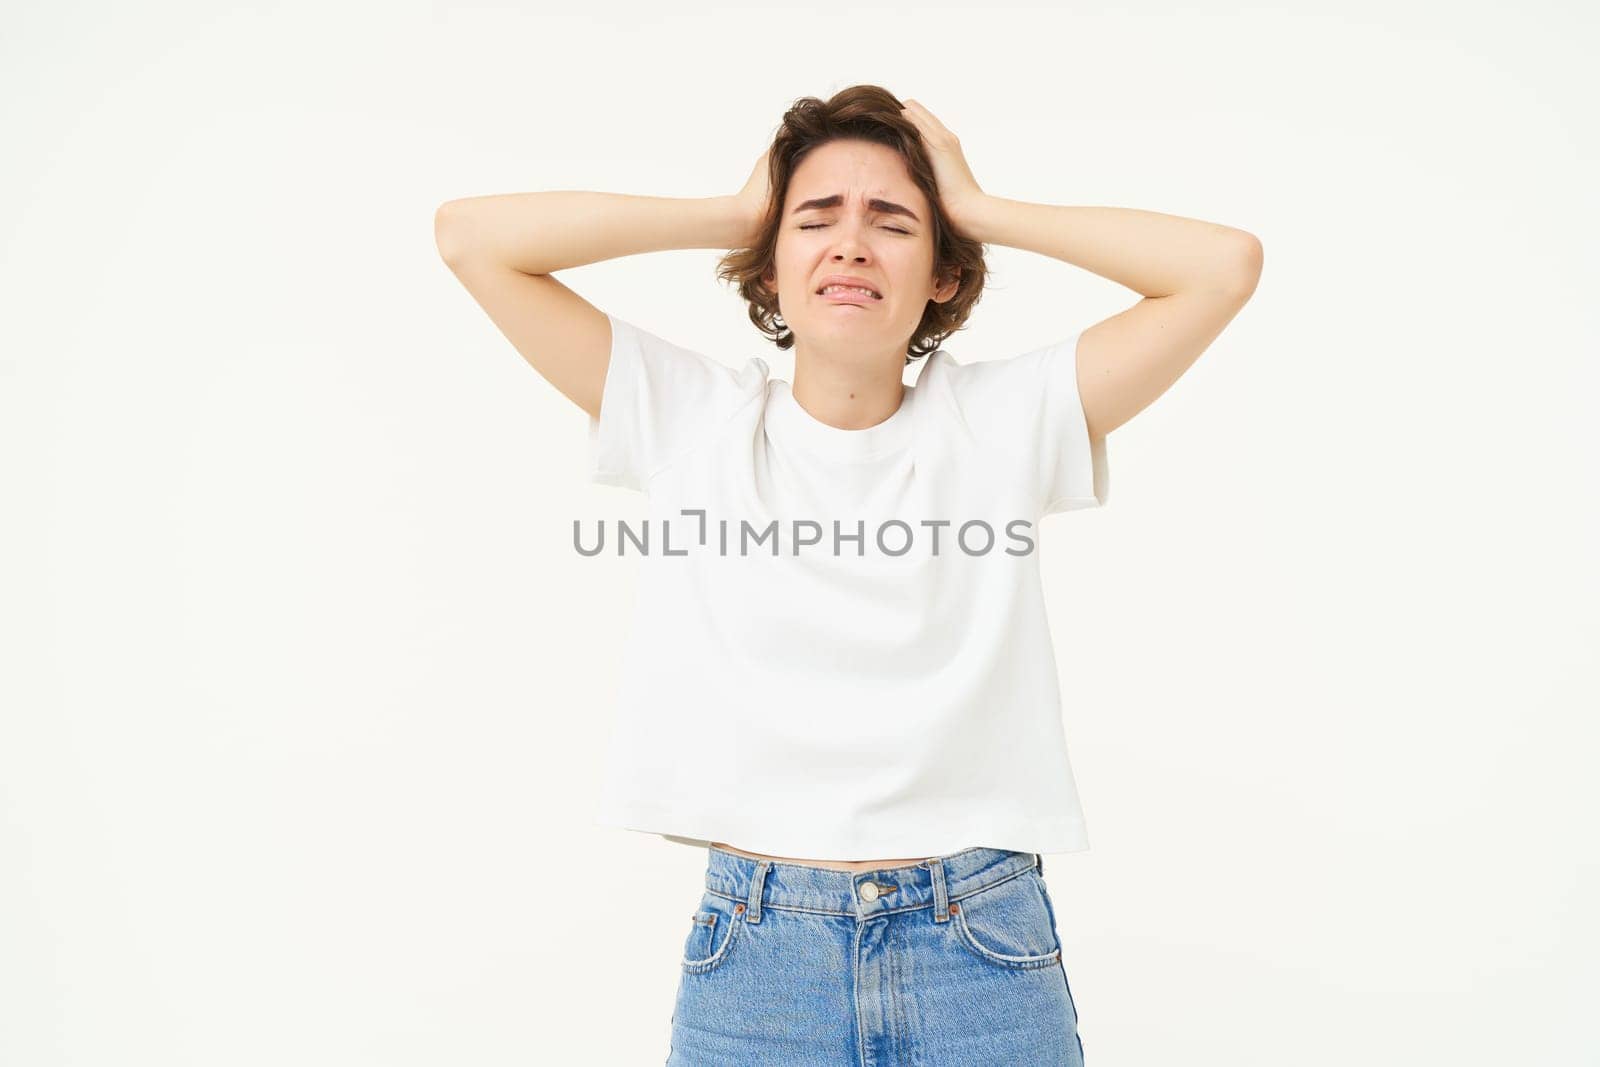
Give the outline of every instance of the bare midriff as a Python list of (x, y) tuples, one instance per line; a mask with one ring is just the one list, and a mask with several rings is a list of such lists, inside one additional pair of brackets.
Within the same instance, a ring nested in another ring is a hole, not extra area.
[(899, 866), (913, 866), (921, 863), (929, 857), (902, 858), (898, 859), (835, 861), (772, 856), (743, 850), (722, 842), (712, 842), (713, 846), (745, 857), (766, 860), (772, 862), (855, 872), (870, 871)]

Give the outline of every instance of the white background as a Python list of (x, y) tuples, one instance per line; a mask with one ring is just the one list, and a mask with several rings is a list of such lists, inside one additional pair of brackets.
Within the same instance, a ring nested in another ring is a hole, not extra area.
[[(1248, 229), (1264, 242), (1265, 272), (1251, 303), (1179, 383), (1111, 438), (1109, 505), (1045, 520), (1041, 546), (1069, 738), (1093, 847), (1046, 860), (1089, 1065), (1595, 1064), (1597, 975), (1596, 598), (1596, 151), (1590, 8), (1366, 3), (1296, 12), (1281, 5), (689, 7), (587, 11), (520, 5), (48, 5), (16, 14), (2, 42), (4, 562), (0, 743), (0, 1062), (10, 1065), (650, 1064), (665, 1060), (680, 950), (701, 888), (704, 851), (589, 822), (638, 560), (577, 556), (571, 522), (643, 515), (642, 496), (585, 481), (585, 415), (522, 361), (436, 255), (433, 210), (452, 197), (563, 187), (695, 198), (737, 191), (792, 100), (870, 81), (922, 102), (957, 134), (982, 187), (1013, 200), (1145, 208)], [(736, 366), (756, 354), (790, 378), (793, 358), (764, 342), (703, 249), (629, 257), (562, 273), (598, 307)], [(1139, 295), (1066, 263), (995, 245), (991, 290), (949, 349), (962, 362), (1017, 354), (1120, 312)]]

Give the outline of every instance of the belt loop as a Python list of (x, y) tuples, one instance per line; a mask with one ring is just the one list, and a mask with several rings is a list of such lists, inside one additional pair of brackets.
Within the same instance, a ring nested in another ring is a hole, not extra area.
[(752, 923), (759, 923), (761, 919), (761, 904), (764, 888), (765, 879), (771, 865), (769, 861), (763, 860), (758, 860), (752, 877), (746, 917), (746, 921)]
[(933, 919), (934, 923), (941, 923), (949, 920), (946, 873), (943, 857), (935, 857), (925, 861), (931, 872), (934, 896)]
[(1043, 859), (1042, 854), (1036, 854), (1036, 865), (1038, 874), (1042, 876), (1043, 872)]

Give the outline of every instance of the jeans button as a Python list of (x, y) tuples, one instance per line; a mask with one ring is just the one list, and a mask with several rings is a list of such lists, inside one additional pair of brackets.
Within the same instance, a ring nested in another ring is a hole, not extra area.
[(860, 889), (860, 895), (862, 899), (868, 902), (874, 901), (878, 896), (878, 886), (874, 883), (869, 881), (861, 884)]

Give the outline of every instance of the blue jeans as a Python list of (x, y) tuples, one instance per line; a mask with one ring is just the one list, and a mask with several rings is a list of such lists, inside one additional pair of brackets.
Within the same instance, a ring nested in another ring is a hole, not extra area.
[(752, 859), (711, 846), (703, 894), (689, 924), (672, 1022), (669, 1067), (851, 1067), (1007, 1065), (1081, 1067), (1084, 1058), (1052, 906), (1036, 853), (976, 847), (906, 866), (854, 873)]

